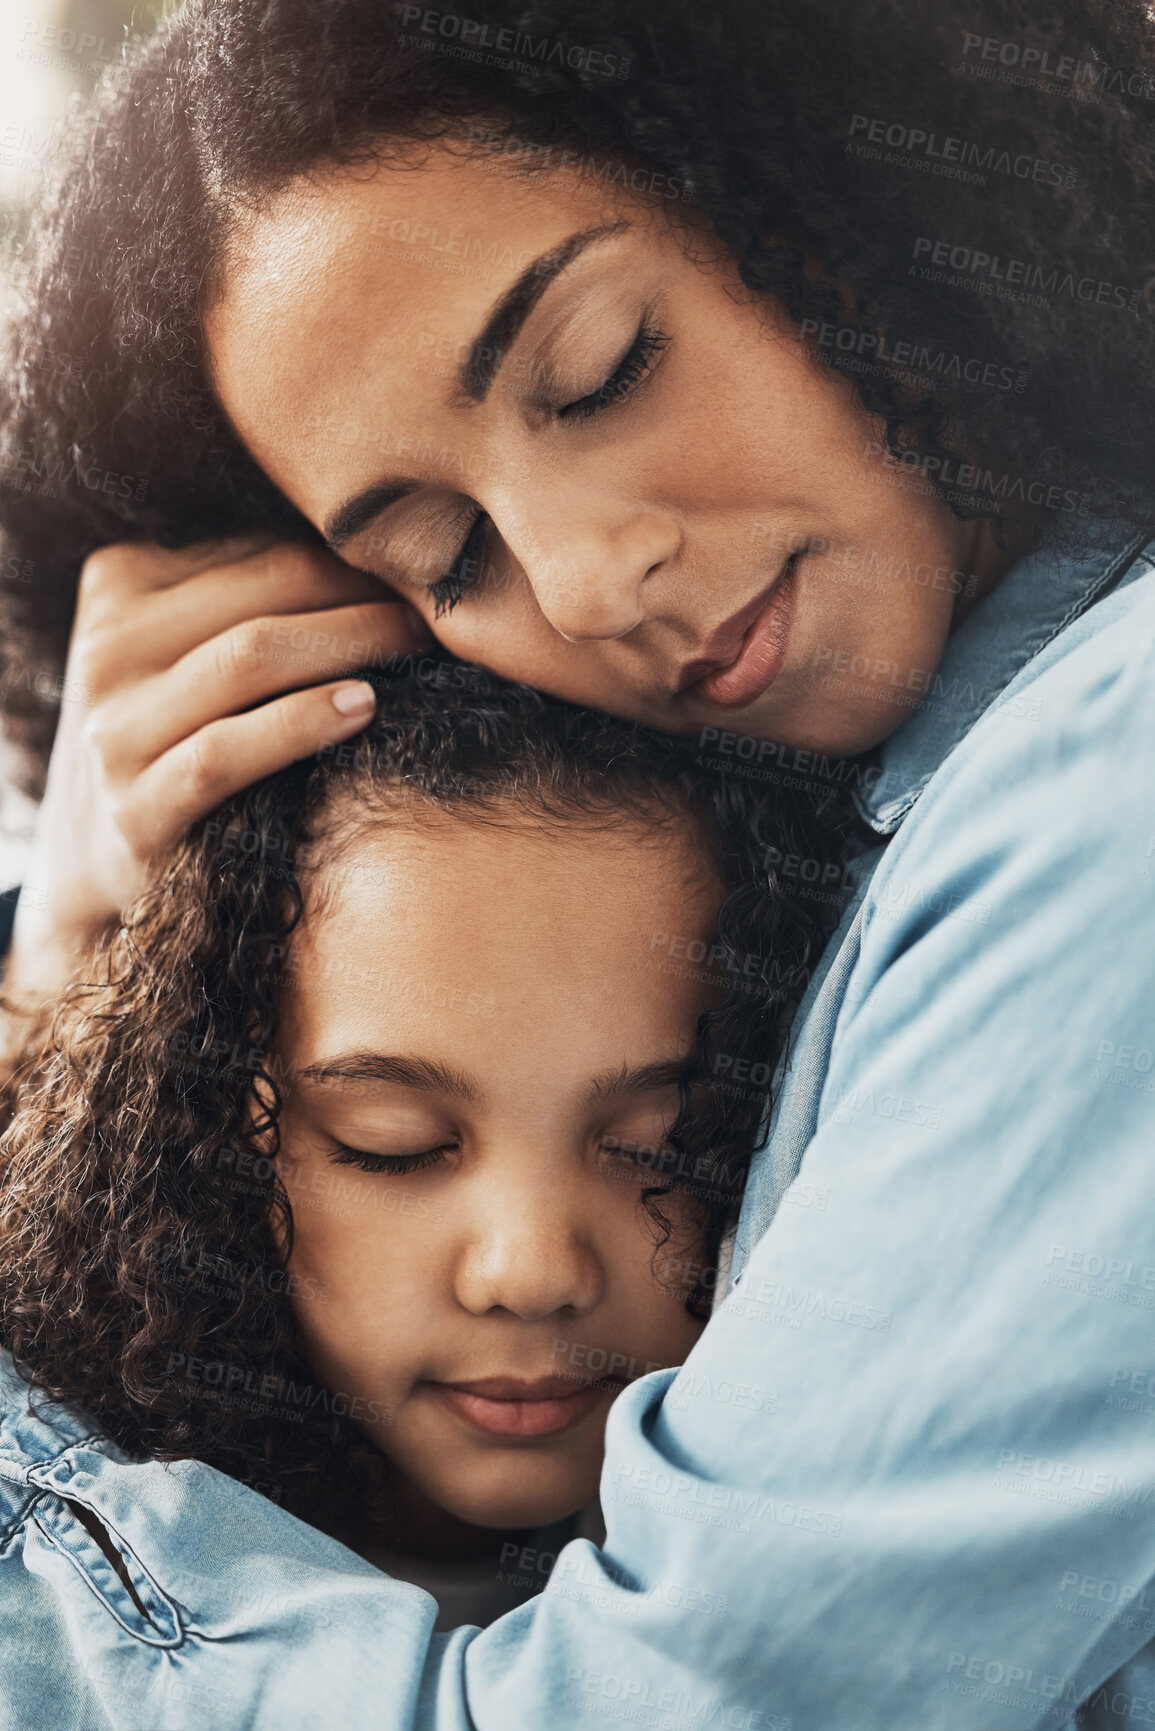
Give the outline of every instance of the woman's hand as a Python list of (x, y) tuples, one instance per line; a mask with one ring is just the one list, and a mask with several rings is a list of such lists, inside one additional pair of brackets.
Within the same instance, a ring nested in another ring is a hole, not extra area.
[(143, 887), (149, 862), (173, 844), (189, 824), (256, 779), (360, 731), (375, 707), (372, 687), (339, 677), (355, 668), (426, 649), (433, 640), (416, 611), (321, 549), (256, 537), (200, 544), (177, 553), (142, 544), (112, 545), (93, 554), (84, 566), (45, 798), (40, 806), (4, 984), (5, 999), (34, 1008), (64, 984), (89, 945)]

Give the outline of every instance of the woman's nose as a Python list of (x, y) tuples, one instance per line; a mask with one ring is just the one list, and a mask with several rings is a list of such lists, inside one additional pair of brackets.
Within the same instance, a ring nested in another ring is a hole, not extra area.
[(471, 1200), (469, 1233), (458, 1258), (455, 1283), (458, 1302), (472, 1314), (483, 1315), (500, 1309), (527, 1321), (539, 1321), (559, 1313), (582, 1315), (594, 1309), (604, 1294), (604, 1272), (586, 1222), (572, 1211), (557, 1186), (546, 1186), (531, 1195), (522, 1190), (513, 1196), (507, 1186), (489, 1202), (475, 1195)]
[(570, 641), (611, 640), (627, 636), (652, 610), (647, 585), (676, 554), (680, 538), (676, 525), (659, 513), (639, 512), (619, 517), (611, 506), (593, 496), (580, 500), (544, 496), (531, 524), (523, 522), (503, 535), (526, 575), (542, 613), (561, 636)]

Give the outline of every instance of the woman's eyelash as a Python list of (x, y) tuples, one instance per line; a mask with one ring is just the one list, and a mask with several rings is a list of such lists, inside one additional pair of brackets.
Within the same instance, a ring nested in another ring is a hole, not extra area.
[(481, 557), (488, 518), (485, 512), (478, 512), (449, 572), (428, 586), (428, 592), (435, 604), (435, 618), (440, 618), (453, 610), (465, 595), (476, 583), (481, 573), (482, 561)]
[(453, 1152), (456, 1144), (447, 1144), (411, 1155), (391, 1156), (376, 1154), (338, 1143), (330, 1156), (334, 1164), (352, 1166), (363, 1171), (374, 1174), (404, 1175), (439, 1163), (446, 1153)]
[[(668, 344), (670, 338), (645, 316), (629, 349), (609, 376), (596, 391), (557, 410), (560, 419), (586, 420), (627, 397), (650, 371), (656, 358)], [(488, 522), (486, 513), (478, 512), (449, 571), (428, 586), (428, 592), (434, 603), (434, 618), (438, 619), (450, 613), (476, 584), (481, 574), (483, 545)]]
[(589, 418), (627, 397), (650, 371), (655, 359), (669, 343), (669, 336), (644, 318), (631, 346), (610, 375), (595, 391), (560, 408), (557, 412), (561, 419), (584, 419)]

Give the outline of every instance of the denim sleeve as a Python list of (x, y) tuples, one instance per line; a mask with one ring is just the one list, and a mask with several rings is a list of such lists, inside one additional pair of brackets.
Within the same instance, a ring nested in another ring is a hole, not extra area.
[(543, 1599), (476, 1637), (464, 1658), (463, 1688), (479, 1728), (592, 1725), (603, 1719), (825, 1731), (952, 1731), (1067, 1723), (1076, 1706), (1155, 1635), (1155, 720), (1155, 607), (1134, 597), (1107, 627), (1050, 661), (1024, 703), (994, 711), (950, 757), (875, 873), (813, 1137), (798, 1182), (826, 1206), (783, 1206), (682, 1372), (652, 1376), (622, 1395), (612, 1413), (602, 1491), (609, 1533), (603, 1555), (571, 1547)]

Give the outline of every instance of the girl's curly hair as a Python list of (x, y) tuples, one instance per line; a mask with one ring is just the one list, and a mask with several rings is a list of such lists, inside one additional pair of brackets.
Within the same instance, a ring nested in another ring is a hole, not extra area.
[(967, 0), (963, 8), (926, 0), (471, 0), (467, 11), (368, 0), (190, 0), (150, 43), (110, 76), (76, 127), (23, 254), (11, 366), (0, 413), (0, 618), (4, 624), (0, 703), (36, 786), (48, 752), (79, 566), (97, 545), (144, 535), (168, 545), (258, 526), (318, 539), (240, 447), (208, 389), (199, 317), (228, 237), (230, 214), (320, 162), (369, 163), (416, 142), (455, 139), (519, 173), (568, 157), (591, 175), (650, 187), (673, 216), (688, 195), (709, 218), (749, 287), (776, 297), (812, 340), (815, 354), (850, 377), (887, 444), (961, 515), (994, 514), (1008, 547), (1070, 532), (1088, 512), (1148, 525), (1155, 516), (1154, 413), (1155, 40), (1141, 0)]
[[(375, 677), (385, 690), (377, 718), (359, 738), (272, 775), (196, 825), (60, 1007), (47, 1051), (28, 1068), (0, 1149), (0, 1339), (36, 1387), (83, 1409), (134, 1457), (196, 1457), (259, 1487), (313, 1522), (344, 1533), (388, 1500), (389, 1468), (309, 1371), (300, 1352), (288, 1291), (293, 1209), (275, 1159), (283, 1073), (274, 1050), (280, 986), (304, 903), (303, 883), (356, 823), (406, 806), (455, 812), (473, 822), (508, 822), (512, 813), (559, 832), (572, 823), (680, 827), (718, 873), (725, 894), (707, 967), (724, 989), (702, 1018), (668, 1153), (655, 1160), (642, 1193), (660, 1244), (669, 1230), (660, 1199), (678, 1188), (697, 1200), (709, 1262), (736, 1211), (749, 1160), (768, 1121), (771, 1069), (784, 1044), (788, 1023), (834, 919), (845, 821), (838, 801), (700, 767), (686, 743), (556, 701), (448, 659)], [(703, 1283), (687, 1302), (701, 1314)], [(776, 862), (803, 862), (784, 878)], [(726, 1086), (733, 1070), (754, 1083)]]

